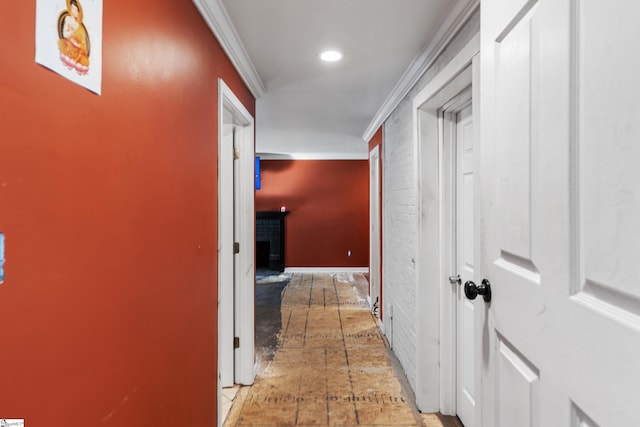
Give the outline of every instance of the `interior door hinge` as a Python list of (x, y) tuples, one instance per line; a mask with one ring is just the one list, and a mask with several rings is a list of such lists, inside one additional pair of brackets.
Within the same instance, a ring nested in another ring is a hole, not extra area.
[(233, 249), (234, 254), (238, 254), (240, 251), (240, 249), (239, 242), (234, 242)]
[(233, 158), (234, 160), (238, 160), (240, 157), (240, 153), (238, 148), (234, 147), (233, 150)]
[(233, 344), (233, 348), (236, 349), (240, 347), (240, 342), (239, 337), (234, 337)]

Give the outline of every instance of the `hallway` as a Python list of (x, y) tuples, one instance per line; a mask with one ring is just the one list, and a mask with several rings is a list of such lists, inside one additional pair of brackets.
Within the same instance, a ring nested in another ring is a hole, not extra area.
[(282, 291), (281, 310), (281, 325), (277, 348), (270, 363), (262, 367), (253, 386), (240, 388), (224, 426), (291, 426), (295, 425), (368, 426), (456, 426), (455, 418), (419, 414), (405, 393), (408, 388), (403, 386), (392, 364), (392, 356), (371, 314), (366, 298), (368, 283), (363, 274), (340, 273), (336, 274), (296, 274)]

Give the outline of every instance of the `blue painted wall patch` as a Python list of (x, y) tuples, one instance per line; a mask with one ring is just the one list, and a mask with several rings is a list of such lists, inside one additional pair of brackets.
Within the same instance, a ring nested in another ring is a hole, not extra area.
[(4, 280), (4, 272), (5, 252), (5, 238), (4, 234), (0, 231), (0, 285)]

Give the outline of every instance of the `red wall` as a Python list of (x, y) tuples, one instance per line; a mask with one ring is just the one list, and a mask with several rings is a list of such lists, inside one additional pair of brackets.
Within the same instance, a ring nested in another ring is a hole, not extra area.
[(369, 152), (375, 148), (376, 146), (380, 146), (380, 159), (382, 156), (382, 151), (383, 131), (383, 127), (381, 126), (372, 137), (370, 141), (368, 143)]
[(162, 425), (213, 426), (216, 420), (217, 304), (217, 78), (222, 76), (250, 111), (255, 112), (255, 102), (192, 3), (172, 0), (104, 1), (103, 62), (102, 96), (96, 95), (34, 63), (35, 1), (3, 3), (3, 16), (10, 17), (0, 26), (3, 42), (0, 46), (0, 231), (6, 234), (6, 279), (0, 287), (0, 417), (25, 418), (27, 426), (158, 426)]
[[(286, 248), (285, 259), (286, 267), (367, 267), (369, 258), (368, 210), (368, 162), (364, 160), (262, 160), (261, 165), (262, 189), (256, 192), (256, 210), (279, 210), (283, 205), (290, 213), (286, 218)], [(351, 257), (346, 255), (350, 249)]]

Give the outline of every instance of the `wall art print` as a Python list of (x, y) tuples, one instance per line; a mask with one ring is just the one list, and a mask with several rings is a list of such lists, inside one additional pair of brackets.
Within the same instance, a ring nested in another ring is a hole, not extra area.
[(98, 94), (101, 94), (102, 60), (102, 22), (103, 0), (37, 0), (36, 7), (36, 62), (80, 85)]

